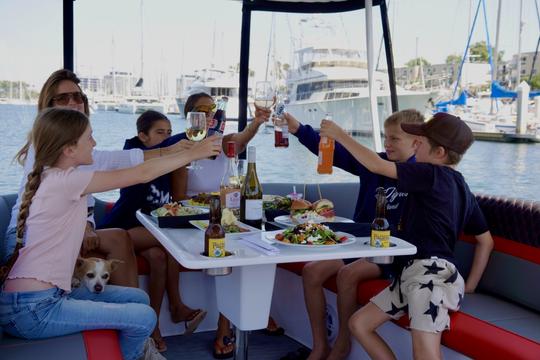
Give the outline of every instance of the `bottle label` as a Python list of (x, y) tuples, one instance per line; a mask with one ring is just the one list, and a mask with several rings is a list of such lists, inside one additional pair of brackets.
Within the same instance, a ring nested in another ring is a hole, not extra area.
[(284, 139), (288, 138), (288, 133), (289, 133), (288, 129), (288, 125), (283, 125), (282, 128), (282, 138)]
[(385, 248), (390, 247), (390, 230), (372, 230), (371, 233), (371, 237), (370, 244), (371, 246), (376, 247)]
[(323, 161), (323, 152), (320, 150), (319, 149), (318, 156), (318, 165), (322, 165)]
[(225, 197), (225, 204), (224, 204), (226, 208), (235, 209), (240, 207), (240, 198), (241, 198), (240, 194), (240, 190), (229, 190), (229, 192), (226, 192)]
[(262, 219), (262, 208), (263, 203), (261, 199), (252, 200), (246, 199), (245, 210), (245, 216), (246, 220), (258, 220)]
[(209, 238), (211, 239), (208, 239), (209, 244), (208, 249), (209, 252), (208, 257), (224, 257), (225, 255), (225, 238), (213, 238), (215, 239)]

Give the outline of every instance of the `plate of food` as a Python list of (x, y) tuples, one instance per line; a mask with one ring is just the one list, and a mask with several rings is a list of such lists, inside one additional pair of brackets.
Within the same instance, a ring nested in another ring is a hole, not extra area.
[(180, 203), (185, 206), (190, 206), (195, 207), (204, 208), (208, 209), (209, 207), (210, 198), (213, 196), (219, 196), (219, 192), (212, 192), (210, 193), (200, 193), (186, 200), (181, 200)]
[(313, 223), (304, 223), (288, 229), (271, 232), (266, 234), (266, 238), (277, 244), (288, 246), (297, 247), (324, 249), (349, 245), (356, 241), (356, 237), (350, 234), (342, 232), (335, 232), (325, 225)]
[(291, 206), (292, 200), (288, 197), (286, 197), (278, 195), (263, 195), (263, 209), (266, 210), (278, 210), (289, 211)]
[(189, 226), (189, 220), (207, 219), (209, 211), (208, 209), (186, 206), (176, 202), (172, 202), (163, 205), (163, 206), (151, 211), (150, 214), (153, 218), (157, 219), (158, 225), (161, 227), (180, 228)]
[[(234, 238), (239, 236), (252, 234), (261, 232), (261, 230), (248, 225), (241, 222), (237, 220), (233, 213), (228, 209), (224, 209), (223, 211), (221, 223), (224, 229), (226, 234), (226, 238)], [(209, 224), (209, 220), (191, 220), (190, 224), (203, 231), (205, 231)]]
[(290, 215), (284, 215), (276, 217), (274, 221), (287, 226), (291, 226), (299, 224), (311, 222), (311, 223), (334, 222), (353, 222), (351, 219), (335, 216), (334, 205), (329, 199), (322, 199), (313, 203), (302, 199), (292, 201), (290, 209)]
[[(224, 229), (226, 234), (226, 238), (231, 238), (238, 237), (243, 235), (247, 235), (260, 232), (261, 230), (250, 226), (238, 221), (235, 222), (237, 223), (224, 226)], [(190, 220), (190, 224), (203, 231), (205, 231), (208, 226), (209, 220)]]

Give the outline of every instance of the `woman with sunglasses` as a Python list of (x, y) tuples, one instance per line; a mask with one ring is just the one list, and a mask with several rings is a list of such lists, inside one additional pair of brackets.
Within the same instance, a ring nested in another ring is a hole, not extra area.
[[(95, 230), (95, 223), (93, 215), (93, 207), (95, 202), (92, 196), (88, 196), (88, 216), (81, 253), (85, 257), (94, 256), (117, 259), (123, 262), (115, 272), (111, 274), (110, 282), (116, 285), (134, 287), (138, 287), (137, 268), (136, 260), (131, 239), (126, 231), (122, 229), (113, 229)], [(88, 100), (78, 85), (80, 81), (74, 73), (68, 70), (63, 69), (53, 72), (43, 86), (38, 101), (38, 112), (49, 107), (64, 107), (73, 109), (89, 115)], [(148, 159), (171, 153), (175, 153), (185, 148), (185, 141), (166, 148), (143, 152), (138, 149), (127, 151), (93, 151), (94, 164), (88, 167), (96, 171), (113, 170), (135, 166)], [(24, 175), (21, 181), (17, 200), (12, 210), (10, 223), (6, 232), (6, 247), (0, 256), (0, 262), (4, 263), (6, 255), (12, 253), (16, 242), (16, 225), (21, 199), (27, 180), (28, 174), (32, 169), (35, 155), (33, 147), (28, 140), (16, 157), (19, 162), (24, 165)]]

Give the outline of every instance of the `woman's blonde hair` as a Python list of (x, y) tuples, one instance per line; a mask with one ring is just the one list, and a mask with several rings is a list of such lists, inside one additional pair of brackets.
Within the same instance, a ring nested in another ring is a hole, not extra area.
[[(53, 99), (57, 94), (57, 89), (61, 81), (72, 81), (79, 89), (82, 92), (79, 85), (80, 79), (72, 71), (65, 69), (60, 69), (51, 74), (42, 87), (38, 100), (38, 113), (45, 109), (53, 106)], [(28, 150), (31, 143), (31, 134), (30, 132), (26, 143), (16, 155), (15, 158), (20, 164), (23, 164), (27, 157)], [(83, 95), (84, 109), (84, 113), (89, 117), (89, 106), (87, 97)]]
[(16, 231), (17, 243), (14, 251), (11, 255), (6, 265), (0, 269), (0, 285), (4, 281), (16, 260), (20, 249), (23, 245), (23, 240), (27, 218), (32, 200), (41, 183), (43, 172), (46, 167), (54, 166), (60, 158), (64, 150), (67, 146), (76, 145), (79, 139), (90, 124), (87, 116), (79, 111), (63, 108), (48, 108), (38, 114), (34, 123), (31, 133), (32, 138), (31, 141), (35, 148), (35, 160), (32, 171), (28, 175), (24, 192), (21, 198), (21, 203), (18, 214)]

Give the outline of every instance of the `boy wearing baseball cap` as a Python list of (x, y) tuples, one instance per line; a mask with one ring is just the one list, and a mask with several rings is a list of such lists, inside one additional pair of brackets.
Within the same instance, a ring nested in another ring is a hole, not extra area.
[[(448, 312), (458, 310), (465, 291), (474, 291), (487, 264), (493, 243), (484, 218), (474, 196), (470, 191), (463, 177), (455, 167), (474, 140), (470, 129), (460, 118), (444, 113), (437, 113), (425, 124), (401, 124), (403, 131), (416, 136), (416, 163), (396, 163), (382, 159), (374, 152), (358, 143), (333, 122), (325, 120), (321, 123), (321, 136), (331, 137), (342, 144), (360, 162), (371, 171), (398, 180), (398, 190), (408, 193), (399, 236), (417, 247), (417, 254), (407, 257), (397, 257), (395, 261), (399, 274), (391, 285), (372, 298), (370, 302), (354, 314), (349, 321), (350, 330), (371, 358), (394, 358), (392, 351), (375, 330), (386, 321), (399, 318), (409, 312), (414, 358), (441, 359), (440, 345), (442, 330), (449, 329), (450, 323)], [(472, 268), (465, 288), (464, 281), (454, 264), (454, 246), (462, 230), (475, 235), (477, 242)]]

